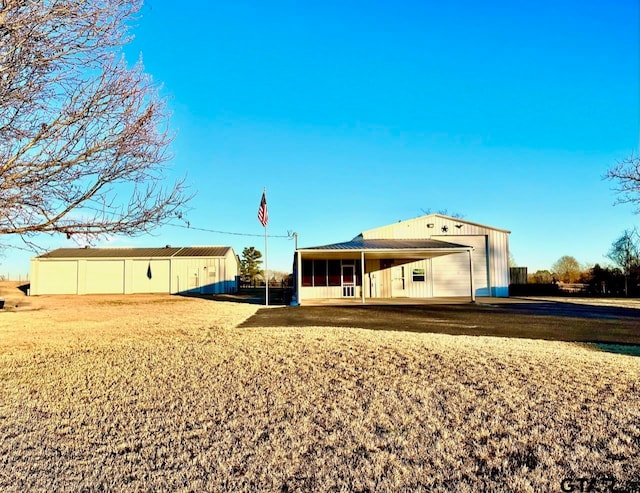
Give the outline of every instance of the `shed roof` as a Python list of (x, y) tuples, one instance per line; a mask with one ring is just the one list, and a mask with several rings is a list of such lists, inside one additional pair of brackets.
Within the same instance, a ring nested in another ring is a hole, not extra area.
[(157, 258), (182, 257), (222, 257), (226, 255), (231, 248), (227, 246), (208, 246), (204, 247), (169, 247), (147, 248), (62, 248), (42, 254), (36, 258), (49, 259), (94, 258), (148, 258), (153, 257)]

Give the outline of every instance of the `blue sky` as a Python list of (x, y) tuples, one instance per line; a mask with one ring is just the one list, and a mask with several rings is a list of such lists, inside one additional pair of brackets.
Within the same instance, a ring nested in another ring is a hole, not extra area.
[[(172, 114), (171, 125), (176, 134), (170, 176), (186, 178), (196, 193), (188, 217), (193, 227), (259, 236), (239, 236), (163, 226), (154, 236), (109, 239), (95, 246), (136, 246), (210, 244), (232, 245), (239, 254), (244, 246), (265, 247), (256, 213), (263, 187), (267, 187), (271, 235), (298, 231), (300, 247), (349, 240), (361, 231), (421, 215), (424, 210), (446, 210), (464, 215), (465, 219), (511, 230), (510, 248), (517, 262), (533, 271), (547, 268), (562, 255), (574, 255), (581, 263), (607, 262), (603, 255), (623, 230), (639, 224), (631, 206), (613, 206), (616, 196), (602, 176), (608, 167), (639, 149), (638, 1), (418, 1), (350, 2), (242, 1), (194, 1), (177, 8), (174, 1), (148, 0), (132, 33), (136, 39), (124, 51), (132, 63), (141, 55), (146, 70), (162, 88)], [(269, 241), (269, 268), (290, 270), (294, 242), (283, 237)], [(0, 272), (28, 273), (29, 252), (8, 252), (1, 259)], [(46, 248), (76, 245), (63, 238), (46, 236), (37, 241)]]

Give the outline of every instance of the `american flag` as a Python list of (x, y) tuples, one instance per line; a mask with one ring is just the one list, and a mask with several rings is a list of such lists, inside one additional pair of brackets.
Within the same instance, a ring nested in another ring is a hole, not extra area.
[(258, 211), (257, 215), (260, 222), (263, 226), (264, 227), (266, 227), (268, 222), (268, 214), (266, 198), (266, 192), (263, 191), (262, 197)]

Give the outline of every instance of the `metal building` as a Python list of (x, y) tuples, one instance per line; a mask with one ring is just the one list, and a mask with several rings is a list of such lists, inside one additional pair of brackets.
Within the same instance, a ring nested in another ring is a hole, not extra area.
[(472, 301), (477, 296), (508, 296), (509, 276), (509, 231), (439, 214), (431, 214), (366, 231), (347, 242), (297, 249), (295, 262), (297, 302), (314, 299), (354, 298), (363, 300), (378, 298), (421, 298), (469, 296)]
[(202, 294), (232, 293), (237, 291), (240, 267), (238, 257), (230, 246), (176, 247), (168, 246), (163, 248), (64, 248), (55, 250), (31, 259), (31, 295), (60, 294), (119, 294), (142, 293)]

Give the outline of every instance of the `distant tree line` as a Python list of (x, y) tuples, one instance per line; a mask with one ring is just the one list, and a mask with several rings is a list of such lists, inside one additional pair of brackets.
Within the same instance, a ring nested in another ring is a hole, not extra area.
[(585, 293), (596, 295), (629, 296), (640, 296), (640, 234), (635, 230), (625, 230), (621, 236), (613, 242), (609, 251), (606, 255), (613, 264), (609, 266), (593, 265), (581, 265), (574, 257), (566, 255), (562, 257), (552, 265), (551, 270), (540, 270), (528, 275), (528, 283), (533, 284), (581, 284)]

